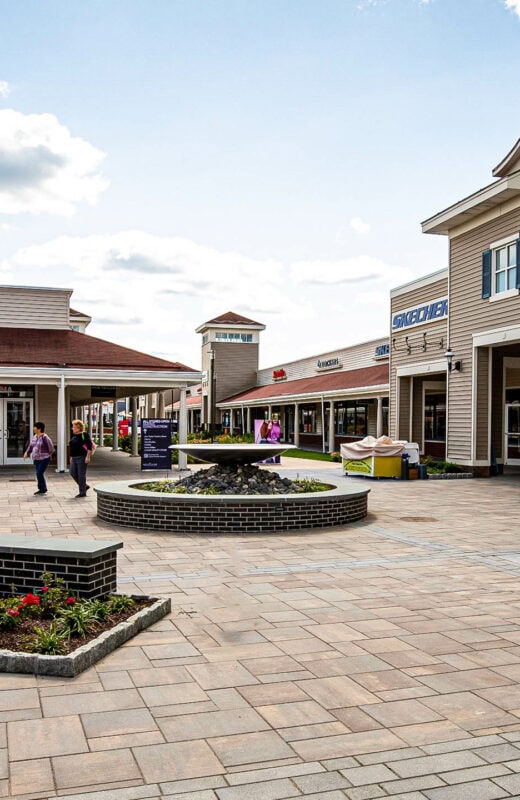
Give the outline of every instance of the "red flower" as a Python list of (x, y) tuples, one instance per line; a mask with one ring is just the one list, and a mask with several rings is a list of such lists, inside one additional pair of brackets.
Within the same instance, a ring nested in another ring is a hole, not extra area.
[(31, 605), (39, 606), (40, 604), (40, 598), (32, 593), (29, 593), (23, 598), (22, 603), (25, 606), (33, 606)]
[(76, 603), (76, 601), (74, 597), (68, 597), (66, 601), (67, 606), (68, 605), (71, 605)]
[(14, 617), (19, 616), (20, 614), (19, 610), (11, 608), (7, 610), (7, 614)]
[(41, 591), (43, 592), (47, 592), (49, 589), (49, 587), (45, 586), (43, 587), (42, 587)]

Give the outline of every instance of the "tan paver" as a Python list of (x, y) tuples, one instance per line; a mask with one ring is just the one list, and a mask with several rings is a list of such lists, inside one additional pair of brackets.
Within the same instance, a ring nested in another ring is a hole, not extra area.
[[(119, 554), (119, 589), (171, 595), (173, 613), (74, 680), (0, 674), (0, 796), (40, 800), (59, 794), (68, 800), (154, 800), (159, 797), (198, 800), (283, 799), (298, 795), (311, 800), (366, 800), (379, 797), (440, 800), (489, 799), (520, 795), (520, 559), (518, 495), (520, 477), (489, 481), (371, 482), (370, 518), (350, 527), (285, 535), (196, 537), (113, 528), (96, 521), (94, 496), (78, 507), (71, 498), (74, 489), (66, 476), (49, 475), (50, 492), (44, 503), (32, 496), (33, 484), (11, 483), (7, 472), (0, 475), (0, 515), (5, 533), (123, 538), (125, 547)], [(136, 460), (100, 449), (89, 474), (90, 483), (139, 472)], [(337, 466), (296, 463), (296, 469), (336, 475)]]

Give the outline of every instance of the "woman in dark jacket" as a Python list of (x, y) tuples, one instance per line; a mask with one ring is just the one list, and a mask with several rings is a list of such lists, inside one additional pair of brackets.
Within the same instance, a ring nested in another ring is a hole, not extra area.
[(84, 423), (80, 420), (72, 420), (72, 436), (69, 443), (70, 453), (70, 474), (79, 486), (79, 492), (76, 497), (85, 497), (88, 489), (90, 488), (86, 482), (87, 467), (89, 463), (94, 447), (91, 437), (84, 429)]

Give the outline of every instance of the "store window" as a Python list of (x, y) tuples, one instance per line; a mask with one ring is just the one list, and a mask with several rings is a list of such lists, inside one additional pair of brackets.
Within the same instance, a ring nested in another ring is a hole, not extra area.
[(317, 433), (317, 413), (316, 406), (301, 407), (300, 428), (300, 433), (309, 433), (313, 434)]
[(517, 244), (515, 240), (513, 243), (497, 248), (493, 250), (494, 292), (496, 294), (516, 288), (517, 284)]
[(425, 441), (440, 441), (444, 442), (446, 439), (446, 394), (425, 394), (424, 421), (424, 437)]
[(363, 437), (367, 435), (368, 431), (368, 402), (351, 401), (349, 402), (339, 403), (337, 407), (336, 424), (336, 435), (343, 436), (358, 436)]
[(253, 339), (253, 335), (250, 333), (221, 332), (220, 332), (216, 332), (215, 337), (216, 341), (238, 343), (252, 343)]

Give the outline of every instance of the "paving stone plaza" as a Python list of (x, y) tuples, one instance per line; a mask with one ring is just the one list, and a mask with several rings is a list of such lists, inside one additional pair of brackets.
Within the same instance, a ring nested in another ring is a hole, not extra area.
[[(49, 496), (35, 498), (31, 472), (13, 469), (1, 474), (0, 511), (3, 531), (21, 536), (121, 538), (125, 547), (119, 551), (118, 590), (172, 597), (172, 613), (73, 680), (0, 674), (0, 795), (5, 797), (122, 800), (165, 798), (172, 800), (279, 800), (296, 797), (318, 800), (364, 800), (390, 797), (402, 800), (486, 800), (520, 796), (520, 563), (518, 498), (519, 476), (488, 480), (371, 482), (368, 519), (343, 528), (286, 535), (188, 536), (115, 528), (96, 520), (95, 493), (79, 503), (69, 477), (49, 474)], [(99, 450), (89, 474), (90, 484), (137, 475), (138, 463), (126, 455)], [(338, 465), (285, 459), (282, 471), (341, 479)]]

